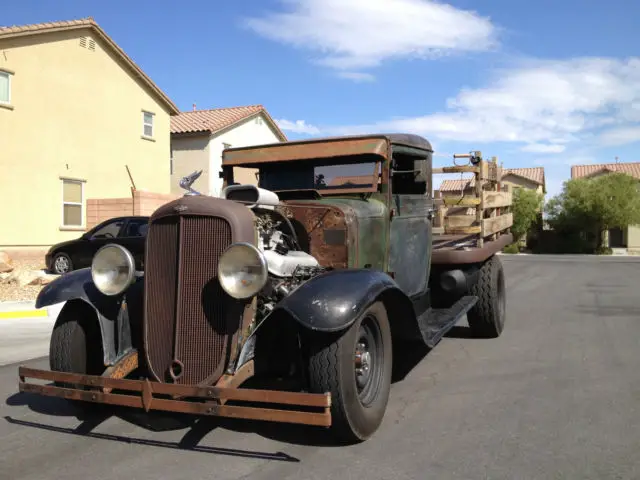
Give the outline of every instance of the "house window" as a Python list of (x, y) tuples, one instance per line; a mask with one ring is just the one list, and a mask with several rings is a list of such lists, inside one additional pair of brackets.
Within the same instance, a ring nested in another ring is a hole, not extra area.
[(143, 136), (148, 137), (153, 137), (153, 128), (154, 114), (149, 112), (143, 111)]
[(11, 74), (4, 71), (0, 71), (0, 103), (11, 104)]
[(84, 186), (83, 181), (63, 179), (63, 227), (80, 227), (84, 226)]

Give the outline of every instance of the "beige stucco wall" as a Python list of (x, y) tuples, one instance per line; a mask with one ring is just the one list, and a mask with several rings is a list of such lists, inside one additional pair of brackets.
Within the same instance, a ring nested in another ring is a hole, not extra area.
[(509, 174), (502, 177), (502, 184), (509, 186), (510, 191), (517, 187), (523, 187), (528, 189), (533, 190), (541, 194), (543, 193), (543, 186), (536, 183), (520, 177), (513, 175)]
[[(0, 209), (0, 246), (47, 246), (60, 241), (78, 237), (82, 229), (62, 229), (62, 177), (83, 180), (85, 209), (82, 217), (86, 220), (86, 200), (90, 198), (116, 198), (131, 197), (130, 182), (125, 166), (129, 167), (137, 188), (160, 193), (169, 193), (170, 140), (168, 107), (156, 100), (142, 84), (123, 68), (106, 46), (87, 30), (0, 40), (0, 68), (12, 71), (11, 109), (0, 107), (0, 196), (4, 208)], [(143, 109), (155, 114), (153, 140), (143, 139)], [(95, 40), (95, 51), (79, 46), (82, 35)]]
[(640, 253), (640, 226), (635, 225), (627, 227), (625, 242), (626, 240), (627, 248), (631, 253)]
[(171, 147), (172, 169), (170, 179), (170, 192), (178, 196), (186, 192), (179, 185), (181, 178), (198, 170), (203, 170), (201, 175), (191, 187), (202, 193), (208, 193), (209, 177), (210, 173), (209, 158), (209, 143), (210, 135), (208, 134), (190, 137), (180, 137), (174, 136), (171, 141)]

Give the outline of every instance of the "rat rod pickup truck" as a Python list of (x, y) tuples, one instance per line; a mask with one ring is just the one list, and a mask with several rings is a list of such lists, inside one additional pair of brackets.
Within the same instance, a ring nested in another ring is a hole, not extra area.
[[(191, 187), (201, 171), (182, 179), (185, 195), (158, 208), (150, 217), (143, 271), (136, 271), (132, 255), (122, 245), (105, 245), (94, 256), (91, 267), (67, 273), (43, 288), (36, 301), (37, 308), (65, 301), (50, 339), (50, 371), (19, 366), (19, 391), (65, 398), (82, 408), (105, 404), (160, 411), (325, 426), (349, 442), (367, 440), (380, 426), (389, 400), (393, 359), (417, 341), (431, 348), (466, 314), (472, 333), (486, 338), (500, 336), (505, 322), (505, 278), (497, 252), (511, 241), (510, 193), (501, 191), (500, 168), (495, 161), (484, 161), (479, 152), (455, 156), (468, 159), (464, 165), (433, 169), (431, 144), (423, 138), (409, 133), (306, 140), (224, 150), (220, 175), (224, 189), (221, 198), (200, 194)], [(475, 195), (433, 198), (433, 173), (467, 172), (475, 174)], [(257, 378), (274, 380), (277, 387), (266, 388)], [(473, 214), (447, 215), (457, 208)]]

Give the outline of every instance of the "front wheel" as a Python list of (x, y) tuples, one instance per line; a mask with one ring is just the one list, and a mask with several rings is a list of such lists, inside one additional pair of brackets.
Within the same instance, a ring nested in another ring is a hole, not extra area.
[[(103, 354), (100, 330), (95, 313), (91, 307), (82, 301), (77, 300), (67, 302), (59, 314), (51, 335), (49, 361), (51, 371), (91, 375), (101, 375), (105, 368), (103, 361)], [(99, 409), (98, 405), (89, 402), (71, 401), (74, 405), (84, 411), (95, 411)], [(90, 387), (80, 385), (72, 385), (56, 382), (57, 386), (85, 390)]]
[(379, 427), (384, 416), (389, 397), (392, 371), (392, 350), (391, 333), (387, 313), (383, 303), (378, 301), (372, 305), (344, 332), (336, 339), (334, 334), (329, 340), (323, 333), (313, 338), (308, 365), (311, 390), (317, 393), (330, 392), (332, 396), (331, 405), (332, 429), (337, 436), (350, 443), (362, 442), (370, 437)]

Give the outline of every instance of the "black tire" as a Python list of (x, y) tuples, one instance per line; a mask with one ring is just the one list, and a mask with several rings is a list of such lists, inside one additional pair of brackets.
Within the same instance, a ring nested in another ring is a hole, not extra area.
[[(56, 371), (92, 375), (101, 375), (105, 369), (103, 358), (101, 335), (96, 315), (92, 308), (83, 302), (78, 300), (68, 302), (61, 311), (54, 326), (50, 342), (49, 362), (51, 371)], [(99, 405), (91, 402), (71, 401), (74, 405), (84, 410), (88, 409), (96, 410)], [(68, 385), (56, 381), (56, 385), (63, 387), (88, 389), (89, 387), (78, 385)]]
[(504, 328), (506, 312), (506, 296), (504, 270), (499, 257), (494, 255), (481, 268), (477, 282), (470, 289), (470, 293), (478, 297), (478, 303), (468, 312), (467, 316), (469, 325), (474, 335), (483, 338), (495, 338), (500, 336)]
[(73, 264), (70, 256), (65, 253), (61, 252), (55, 255), (52, 260), (51, 267), (52, 273), (60, 275), (73, 271)]
[[(332, 424), (331, 429), (338, 438), (349, 443), (360, 443), (373, 435), (380, 425), (384, 416), (389, 397), (392, 373), (392, 340), (390, 327), (386, 310), (382, 302), (376, 302), (368, 308), (354, 323), (351, 327), (337, 337), (333, 335), (328, 339), (322, 334), (311, 334), (311, 341), (309, 363), (309, 378), (311, 391), (317, 393), (330, 392), (332, 396), (331, 405)], [(357, 350), (359, 343), (366, 344), (359, 358)], [(359, 360), (363, 368), (357, 373), (356, 365)], [(364, 367), (368, 363), (368, 374)]]

